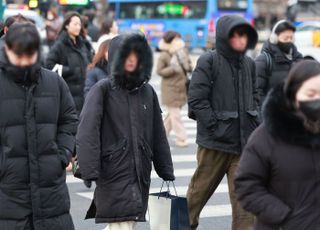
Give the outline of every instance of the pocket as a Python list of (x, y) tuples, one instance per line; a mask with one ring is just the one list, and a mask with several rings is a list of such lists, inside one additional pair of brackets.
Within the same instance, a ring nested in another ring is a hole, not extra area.
[(248, 110), (247, 113), (248, 123), (249, 131), (252, 131), (256, 129), (259, 125), (260, 124), (259, 113), (257, 110)]
[(213, 138), (214, 140), (226, 143), (230, 143), (234, 144), (237, 140), (239, 136), (239, 125), (238, 116), (239, 118), (238, 112), (233, 112), (224, 111), (220, 112), (216, 112), (216, 121), (217, 119), (216, 125), (213, 132)]
[(143, 182), (146, 184), (149, 184), (151, 180), (150, 178), (152, 169), (152, 165), (153, 153), (151, 148), (147, 142), (145, 141), (143, 141), (141, 147), (142, 151), (141, 152), (141, 158), (142, 168), (141, 170)]
[(127, 140), (124, 139), (115, 144), (110, 146), (106, 151), (102, 152), (102, 157), (101, 155), (102, 161), (102, 172), (106, 178), (112, 178), (116, 176), (120, 176), (121, 173), (126, 172), (129, 166), (128, 164), (129, 164), (127, 157)]

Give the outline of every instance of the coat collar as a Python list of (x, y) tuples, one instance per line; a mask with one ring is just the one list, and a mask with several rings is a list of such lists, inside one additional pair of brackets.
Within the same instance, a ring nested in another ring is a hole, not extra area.
[(302, 119), (295, 115), (295, 110), (289, 108), (286, 103), (283, 88), (283, 83), (272, 90), (268, 95), (263, 107), (263, 117), (265, 125), (269, 133), (274, 137), (282, 140), (288, 143), (293, 144), (305, 146), (315, 148), (320, 148), (320, 134), (314, 134), (306, 130), (304, 127)]

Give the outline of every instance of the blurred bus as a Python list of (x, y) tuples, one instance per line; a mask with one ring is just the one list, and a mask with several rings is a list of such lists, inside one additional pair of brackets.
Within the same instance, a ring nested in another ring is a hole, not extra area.
[(109, 10), (113, 13), (119, 24), (121, 32), (132, 31), (142, 31), (147, 37), (153, 47), (157, 47), (158, 42), (165, 32), (169, 30), (173, 30), (179, 32), (182, 36), (189, 48), (212, 48), (214, 43), (215, 26), (219, 17), (228, 14), (237, 14), (247, 19), (248, 21), (253, 22), (253, 0), (175, 0), (167, 1), (151, 0), (147, 1), (143, 0), (109, 0)]

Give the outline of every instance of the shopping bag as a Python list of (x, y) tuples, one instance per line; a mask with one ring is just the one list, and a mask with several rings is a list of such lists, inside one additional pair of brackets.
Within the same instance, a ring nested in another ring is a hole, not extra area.
[(164, 192), (160, 191), (159, 193), (155, 193), (149, 194), (149, 199), (148, 206), (149, 216), (150, 230), (190, 230), (189, 217), (188, 210), (187, 201), (185, 197), (180, 197), (176, 194), (177, 195), (171, 195), (168, 185), (168, 191)]

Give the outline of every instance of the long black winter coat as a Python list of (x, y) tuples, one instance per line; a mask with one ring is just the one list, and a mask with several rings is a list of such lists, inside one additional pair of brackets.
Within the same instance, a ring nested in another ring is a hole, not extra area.
[(270, 41), (266, 41), (261, 51), (269, 54), (272, 60), (271, 69), (271, 76), (268, 69), (267, 61), (267, 57), (262, 53), (257, 57), (255, 61), (256, 65), (256, 73), (258, 86), (258, 90), (261, 98), (261, 105), (263, 101), (269, 90), (282, 83), (286, 78), (291, 68), (292, 64), (293, 64), (299, 61), (304, 57), (300, 54), (295, 46), (293, 47), (292, 60), (290, 60), (285, 56), (284, 52), (281, 51), (277, 45), (270, 43)]
[[(112, 80), (104, 79), (95, 84), (88, 94), (80, 119), (77, 137), (77, 151), (82, 179), (97, 180), (97, 186), (94, 195), (94, 203), (96, 207), (96, 222), (145, 221), (150, 183), (150, 175), (152, 167), (152, 161), (159, 176), (165, 180), (174, 180), (172, 160), (169, 147), (165, 132), (158, 100), (155, 91), (147, 82), (151, 74), (152, 64), (152, 53), (145, 39), (138, 35), (134, 35), (126, 40), (120, 48), (113, 65)], [(129, 90), (122, 86), (127, 84), (123, 75), (123, 63), (131, 50), (135, 50), (139, 57), (139, 70), (135, 76), (143, 79), (144, 83), (139, 87)]]
[[(188, 96), (188, 103), (197, 120), (197, 144), (206, 148), (218, 150), (230, 153), (240, 154), (242, 148), (245, 144), (250, 134), (258, 125), (258, 114), (257, 110), (258, 98), (258, 94), (256, 90), (255, 66), (253, 61), (248, 57), (237, 53), (232, 50), (228, 42), (230, 34), (235, 27), (240, 26), (244, 26), (248, 28), (249, 34), (249, 43), (248, 48), (253, 48), (257, 41), (257, 33), (245, 20), (237, 16), (227, 16), (220, 19), (217, 25), (217, 36), (216, 51), (218, 56), (212, 55), (212, 51), (206, 53), (201, 56), (193, 73)], [(217, 72), (219, 76), (212, 76)], [(218, 63), (218, 66), (213, 66), (214, 63)], [(214, 61), (213, 58), (219, 59)]]
[(87, 71), (86, 79), (85, 81), (84, 94), (85, 98), (91, 88), (95, 84), (99, 81), (103, 79), (107, 78), (108, 74), (108, 68), (107, 70), (108, 64), (108, 62), (104, 60), (102, 60), (93, 68)]
[(75, 134), (78, 122), (77, 115), (72, 97), (66, 84), (58, 75), (48, 70), (38, 68), (29, 80), (24, 81), (22, 76), (14, 76), (7, 73), (8, 62), (2, 51), (0, 61), (0, 168), (0, 230), (25, 229), (43, 230), (48, 229), (58, 229), (67, 230), (74, 229), (71, 217), (69, 213), (70, 207), (70, 201), (66, 181), (66, 175), (65, 168), (68, 164), (75, 144)]
[(255, 226), (256, 230), (272, 230), (277, 229), (290, 230), (294, 229), (305, 230), (315, 230), (320, 229), (320, 186), (319, 182), (320, 174), (320, 134), (313, 134), (305, 130), (302, 120), (295, 116), (287, 107), (284, 98), (283, 87), (278, 86), (266, 99), (267, 102), (263, 113), (265, 122), (253, 133), (245, 149), (241, 159), (235, 181), (235, 185), (236, 193), (241, 205), (247, 210), (258, 216)]
[(68, 85), (71, 93), (75, 102), (76, 108), (79, 114), (81, 110), (84, 102), (84, 86), (86, 74), (87, 65), (91, 62), (92, 54), (85, 41), (81, 37), (77, 37), (77, 45), (74, 44), (66, 32), (62, 32), (58, 38), (54, 45), (51, 49), (48, 55), (46, 63), (47, 68), (52, 69), (57, 64), (63, 65), (62, 77), (64, 78)]

